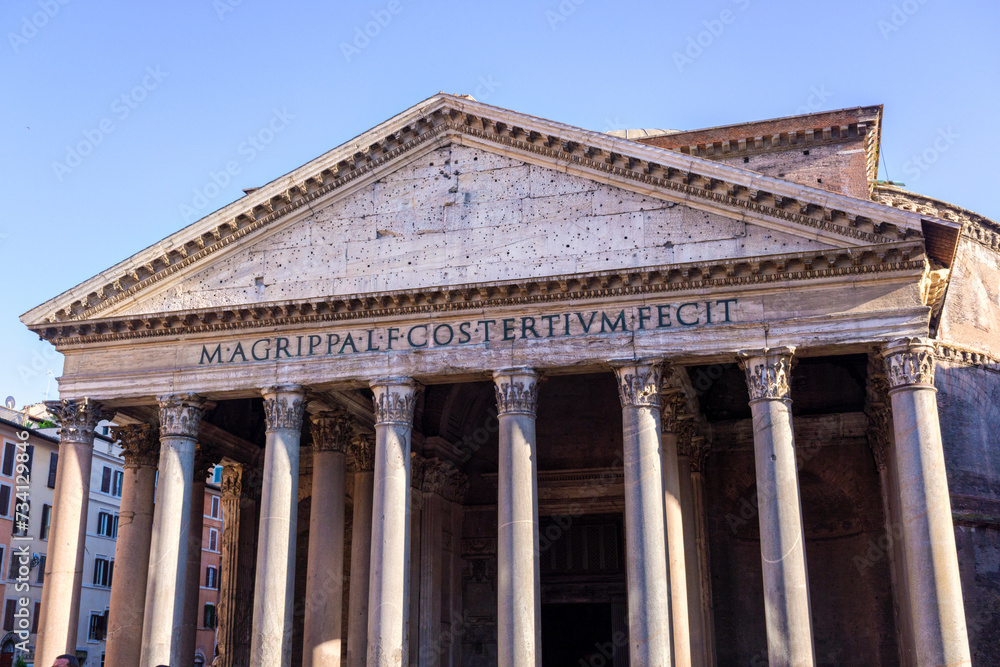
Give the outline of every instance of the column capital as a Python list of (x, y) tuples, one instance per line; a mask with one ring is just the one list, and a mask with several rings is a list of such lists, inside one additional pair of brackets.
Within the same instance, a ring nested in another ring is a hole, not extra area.
[(391, 377), (374, 380), (369, 384), (375, 396), (373, 401), (376, 420), (376, 425), (393, 424), (412, 426), (419, 386), (412, 378), (400, 377)]
[(911, 337), (894, 340), (885, 345), (882, 350), (890, 392), (907, 387), (916, 387), (933, 388), (935, 367), (934, 355), (936, 348), (935, 342), (927, 338)]
[(236, 463), (225, 463), (223, 469), (221, 487), (222, 496), (223, 500), (235, 500), (240, 498), (242, 494), (243, 478), (243, 465)]
[(197, 438), (201, 420), (207, 406), (205, 399), (194, 394), (176, 394), (158, 397), (160, 416), (160, 430), (161, 438), (172, 436), (192, 438)]
[(306, 401), (304, 388), (297, 385), (279, 385), (264, 388), (262, 392), (264, 403), (266, 431), (289, 430), (299, 433), (301, 431)]
[(623, 408), (630, 407), (661, 407), (661, 390), (662, 373), (659, 363), (651, 361), (635, 360), (614, 360), (609, 363), (616, 376), (620, 400)]
[(537, 410), (539, 375), (534, 369), (525, 367), (513, 367), (498, 370), (493, 373), (494, 386), (498, 411), (498, 415), (511, 414), (524, 414), (532, 416), (537, 415)]
[(103, 408), (101, 404), (88, 398), (76, 400), (67, 400), (49, 401), (45, 403), (48, 410), (57, 417), (60, 424), (60, 441), (87, 444), (93, 444), (94, 430), (100, 421), (113, 417), (113, 413)]
[(790, 401), (790, 373), (795, 347), (777, 347), (743, 351), (739, 352), (740, 364), (744, 368), (751, 403), (760, 400), (777, 400)]
[(691, 420), (692, 416), (687, 414), (687, 400), (684, 392), (680, 389), (672, 388), (661, 391), (661, 432), (665, 434), (671, 434), (678, 433), (680, 420)]
[(367, 435), (359, 435), (351, 439), (349, 451), (354, 461), (356, 471), (361, 472), (371, 472), (374, 470), (375, 458), (375, 448), (374, 437)]
[(159, 452), (159, 429), (149, 424), (142, 423), (111, 427), (111, 435), (121, 443), (121, 455), (124, 459), (126, 469), (134, 468), (149, 467), (155, 468), (158, 464)]
[(310, 417), (310, 429), (314, 452), (327, 452), (331, 451), (346, 454), (352, 435), (352, 419), (347, 411), (342, 408), (318, 413)]

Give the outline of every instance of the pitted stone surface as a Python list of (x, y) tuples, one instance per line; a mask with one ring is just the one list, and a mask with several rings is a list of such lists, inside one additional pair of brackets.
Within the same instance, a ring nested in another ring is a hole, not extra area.
[(135, 304), (127, 311), (131, 314), (298, 299), (617, 269), (824, 248), (825, 244), (636, 193), (454, 143), (420, 156), (396, 171), (223, 258), (174, 287)]

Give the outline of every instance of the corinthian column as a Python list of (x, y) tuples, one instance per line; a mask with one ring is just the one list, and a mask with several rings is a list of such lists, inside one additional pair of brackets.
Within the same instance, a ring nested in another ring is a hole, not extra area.
[(148, 572), (157, 462), (159, 454), (158, 430), (147, 423), (112, 428), (112, 434), (120, 443), (125, 465), (120, 514), (115, 553), (115, 560), (118, 577), (113, 578), (108, 622), (105, 667), (133, 667), (140, 663), (142, 630), (146, 591), (144, 586), (136, 586), (135, 582), (144, 581)]
[(376, 435), (369, 587), (369, 601), (367, 663), (370, 667), (398, 667), (408, 662), (408, 624), (410, 537), (410, 449), (412, 424), (417, 395), (417, 384), (410, 378), (387, 378), (373, 381)]
[(538, 377), (534, 370), (527, 368), (509, 368), (495, 371), (494, 378), (499, 424), (498, 479), (498, 617), (497, 621), (499, 665), (513, 667), (541, 666), (540, 573), (536, 442), (535, 431), (538, 391)]
[(222, 508), (224, 520), (218, 613), (217, 643), (219, 652), (219, 667), (242, 667), (249, 664), (252, 632), (252, 606), (246, 602), (253, 599), (256, 562), (256, 550), (260, 477), (258, 470), (250, 465), (227, 462), (223, 467), (222, 488)]
[(678, 455), (678, 430), (681, 421), (691, 422), (692, 418), (686, 414), (686, 400), (682, 389), (673, 389), (664, 395), (661, 417), (663, 482), (665, 507), (666, 535), (671, 604), (671, 614), (673, 637), (674, 661), (679, 665), (692, 665), (692, 639), (689, 618), (684, 522), (681, 494), (680, 466)]
[(194, 461), (197, 436), (205, 405), (203, 398), (192, 395), (175, 395), (160, 398), (160, 431), (161, 437), (157, 499), (154, 512), (149, 568), (146, 589), (146, 606), (143, 623), (142, 667), (181, 664), (181, 639), (184, 616)]
[(365, 667), (367, 648), (369, 585), (372, 521), (373, 475), (375, 457), (375, 446), (371, 436), (363, 435), (352, 439), (351, 452), (355, 467), (352, 532), (350, 584), (349, 588), (347, 661), (348, 667)]
[(971, 661), (950, 502), (934, 385), (934, 343), (928, 339), (911, 338), (894, 341), (883, 349), (889, 386), (892, 412), (906, 576), (916, 653), (921, 663), (931, 665), (970, 665)]
[(792, 423), (789, 379), (793, 348), (777, 348), (742, 354), (742, 364), (745, 370), (752, 412), (754, 439), (769, 662), (772, 666), (807, 666), (815, 664), (804, 537)]
[(58, 655), (65, 653), (75, 654), (88, 512), (94, 432), (98, 422), (111, 416), (97, 403), (88, 399), (76, 401), (54, 401), (45, 403), (61, 424), (58, 464), (51, 525), (40, 611), (39, 628), (36, 644), (36, 664), (51, 664)]
[(312, 417), (311, 428), (313, 447), (313, 470), (303, 643), (303, 667), (340, 667), (342, 651), (343, 570), (345, 502), (345, 463), (347, 447), (352, 434), (350, 417), (343, 411), (321, 413)]
[(196, 450), (193, 477), (190, 519), (190, 536), (187, 547), (187, 574), (185, 588), (185, 602), (184, 621), (181, 637), (182, 665), (194, 664), (199, 616), (199, 594), (201, 583), (201, 565), (202, 559), (204, 504), (207, 478), (209, 470), (212, 466), (212, 455), (200, 444)]
[(623, 467), (625, 495), (626, 549), (628, 595), (630, 664), (634, 667), (661, 667), (671, 665), (671, 623), (661, 450), (660, 389), (660, 371), (656, 364), (636, 361), (613, 362), (623, 411)]
[(305, 402), (303, 388), (296, 386), (278, 386), (263, 390), (266, 425), (266, 446), (261, 499), (250, 667), (269, 667), (290, 664), (291, 652), (294, 576), (299, 466), (299, 446)]

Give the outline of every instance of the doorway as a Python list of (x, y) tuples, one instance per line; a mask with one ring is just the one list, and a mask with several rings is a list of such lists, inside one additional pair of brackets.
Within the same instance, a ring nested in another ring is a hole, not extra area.
[(614, 648), (613, 642), (612, 607), (611, 603), (571, 603), (567, 604), (542, 604), (542, 662), (545, 667), (597, 667), (613, 664)]

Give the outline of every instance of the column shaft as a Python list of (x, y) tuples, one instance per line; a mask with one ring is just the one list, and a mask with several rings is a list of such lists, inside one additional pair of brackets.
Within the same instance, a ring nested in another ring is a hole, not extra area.
[(663, 667), (671, 664), (671, 618), (661, 451), (660, 372), (656, 364), (632, 361), (613, 363), (623, 410), (623, 463), (624, 471), (627, 578), (628, 588), (630, 663), (633, 667)]
[(815, 664), (804, 537), (793, 433), (789, 381), (792, 352), (789, 348), (744, 354), (753, 425), (768, 649), (770, 666), (801, 666)]
[(535, 422), (537, 410), (538, 384), (536, 372), (525, 368), (512, 368), (494, 372), (499, 424), (498, 479), (498, 616), (497, 623), (499, 664), (512, 667), (541, 666), (540, 572)]
[(370, 559), (367, 664), (371, 667), (398, 667), (408, 663), (410, 526), (410, 440), (417, 390), (415, 382), (407, 378), (390, 378), (372, 382), (376, 420), (375, 468), (373, 490), (372, 530)]
[(261, 498), (251, 651), (250, 667), (268, 667), (290, 665), (294, 585), (294, 562), (296, 539), (300, 439), (305, 400), (302, 388), (295, 386), (265, 388), (263, 393), (266, 419), (266, 443)]
[(189, 535), (187, 550), (187, 557), (184, 610), (184, 621), (181, 634), (181, 665), (194, 664), (199, 616), (200, 589), (201, 583), (201, 561), (203, 538), (203, 529), (204, 503), (207, 471), (199, 465), (197, 452), (193, 479)]
[(246, 603), (254, 598), (260, 474), (249, 464), (228, 463), (224, 466), (222, 485), (222, 508), (224, 520), (218, 613), (219, 620), (216, 638), (219, 651), (219, 667), (243, 667), (249, 663), (252, 632), (252, 606)]
[(359, 437), (353, 441), (351, 450), (356, 469), (354, 483), (350, 585), (349, 589), (347, 663), (349, 667), (365, 667), (367, 648), (369, 582), (372, 524), (373, 475), (374, 461), (374, 443), (367, 437)]
[(40, 611), (39, 628), (36, 644), (36, 664), (51, 664), (58, 655), (65, 653), (75, 654), (89, 501), (94, 432), (97, 423), (108, 416), (96, 402), (85, 399), (81, 401), (47, 402), (48, 409), (59, 419), (61, 425), (55, 494)]
[(194, 461), (197, 434), (204, 407), (203, 399), (187, 395), (160, 398), (161, 443), (158, 470), (157, 500), (155, 505), (146, 592), (146, 606), (143, 623), (142, 667), (181, 664), (181, 634), (184, 618)]
[(691, 431), (693, 427), (692, 418), (684, 413), (686, 400), (682, 391), (675, 390), (664, 396), (661, 416), (662, 436), (662, 464), (669, 580), (671, 601), (671, 613), (674, 662), (679, 665), (689, 665), (692, 661), (692, 641), (687, 588), (687, 563), (685, 549), (684, 517), (681, 501), (681, 486), (679, 456), (679, 431), (683, 428)]
[(903, 339), (889, 344), (884, 350), (892, 412), (906, 576), (916, 653), (921, 664), (946, 665), (968, 665), (971, 660), (958, 564), (956, 544), (934, 385), (934, 350), (932, 341), (924, 339)]
[(148, 572), (155, 489), (157, 457), (159, 452), (158, 431), (147, 423), (113, 428), (113, 435), (121, 444), (125, 465), (118, 531), (116, 540), (115, 559), (118, 576), (113, 578), (108, 623), (105, 662), (106, 667), (133, 667), (140, 663), (142, 628), (146, 593), (144, 585), (136, 586), (135, 581), (144, 582)]
[(694, 531), (695, 558), (698, 566), (696, 575), (698, 595), (696, 606), (690, 608), (690, 616), (695, 616), (695, 608), (700, 614), (700, 620), (703, 636), (701, 657), (703, 664), (711, 666), (715, 664), (713, 637), (714, 621), (712, 611), (711, 572), (708, 536), (707, 516), (704, 499), (704, 485), (701, 464), (704, 455), (691, 457), (691, 484), (693, 495), (693, 511), (691, 515)]
[(342, 654), (343, 572), (345, 504), (345, 485), (346, 451), (351, 434), (350, 421), (345, 412), (322, 412), (311, 419), (313, 447), (313, 470), (303, 643), (303, 667), (340, 667)]

